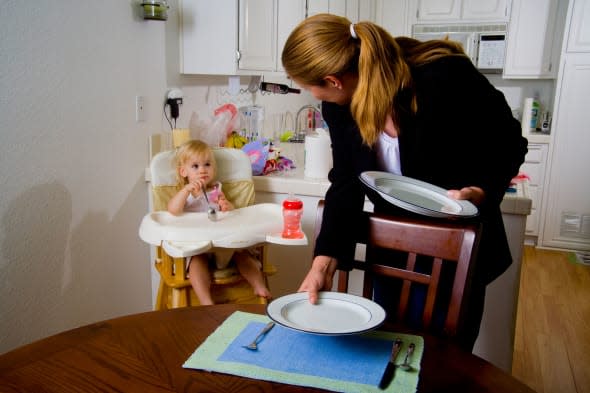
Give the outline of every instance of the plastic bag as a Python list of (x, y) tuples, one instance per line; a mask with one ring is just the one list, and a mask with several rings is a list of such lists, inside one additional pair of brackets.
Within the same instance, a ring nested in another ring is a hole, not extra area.
[(251, 142), (242, 147), (242, 150), (247, 153), (250, 159), (252, 170), (253, 175), (259, 175), (263, 174), (265, 166), (269, 152), (269, 143), (262, 140), (258, 140)]

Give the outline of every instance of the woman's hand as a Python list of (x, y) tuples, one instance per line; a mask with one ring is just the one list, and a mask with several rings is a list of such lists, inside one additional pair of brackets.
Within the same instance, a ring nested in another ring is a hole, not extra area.
[(311, 267), (297, 292), (302, 292), (307, 291), (310, 303), (317, 304), (318, 294), (319, 290), (330, 290), (332, 287), (333, 278), (337, 265), (336, 259), (326, 256), (316, 256), (313, 261)]
[(460, 190), (448, 190), (447, 194), (450, 198), (460, 200), (468, 200), (474, 204), (474, 205), (478, 206), (482, 203), (485, 198), (485, 192), (479, 187), (473, 186), (465, 187)]

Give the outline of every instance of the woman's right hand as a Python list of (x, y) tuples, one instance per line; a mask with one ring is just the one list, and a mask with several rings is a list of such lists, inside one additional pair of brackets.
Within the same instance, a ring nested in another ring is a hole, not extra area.
[(333, 278), (337, 265), (336, 259), (326, 256), (317, 255), (314, 259), (311, 267), (297, 292), (302, 292), (307, 291), (309, 302), (316, 305), (318, 298), (318, 292), (322, 290), (330, 290), (332, 287)]

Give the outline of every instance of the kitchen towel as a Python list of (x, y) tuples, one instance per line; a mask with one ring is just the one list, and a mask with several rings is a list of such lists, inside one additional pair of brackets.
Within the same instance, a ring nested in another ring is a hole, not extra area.
[(398, 337), (402, 339), (404, 344), (397, 362), (401, 363), (408, 346), (411, 342), (415, 343), (416, 349), (411, 361), (413, 370), (408, 372), (397, 369), (394, 381), (386, 391), (397, 392), (416, 392), (423, 348), (423, 339), (418, 336), (376, 331), (360, 335), (334, 336), (314, 335), (296, 331), (277, 325), (260, 341), (258, 351), (250, 351), (242, 347), (250, 342), (269, 320), (266, 316), (241, 312), (235, 312), (201, 345), (185, 363), (183, 367), (228, 373), (235, 375), (302, 386), (307, 386), (342, 392), (383, 392), (377, 386), (385, 369), (391, 351), (392, 343)]

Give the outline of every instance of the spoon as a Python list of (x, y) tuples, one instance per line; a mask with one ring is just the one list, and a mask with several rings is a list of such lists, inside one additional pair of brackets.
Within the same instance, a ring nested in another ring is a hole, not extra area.
[(412, 355), (413, 353), (415, 348), (415, 344), (411, 343), (408, 348), (404, 361), (399, 367), (403, 370), (406, 371), (410, 371), (412, 368), (410, 364), (409, 363), (409, 359)]
[(212, 221), (216, 221), (217, 220), (216, 211), (210, 204), (208, 198), (207, 193), (205, 189), (203, 189), (203, 193), (208, 206), (207, 213), (208, 219)]
[(268, 323), (265, 326), (254, 339), (250, 344), (243, 346), (243, 347), (248, 349), (251, 350), (257, 350), (257, 344), (259, 339), (260, 339), (274, 327), (275, 323), (272, 321)]

